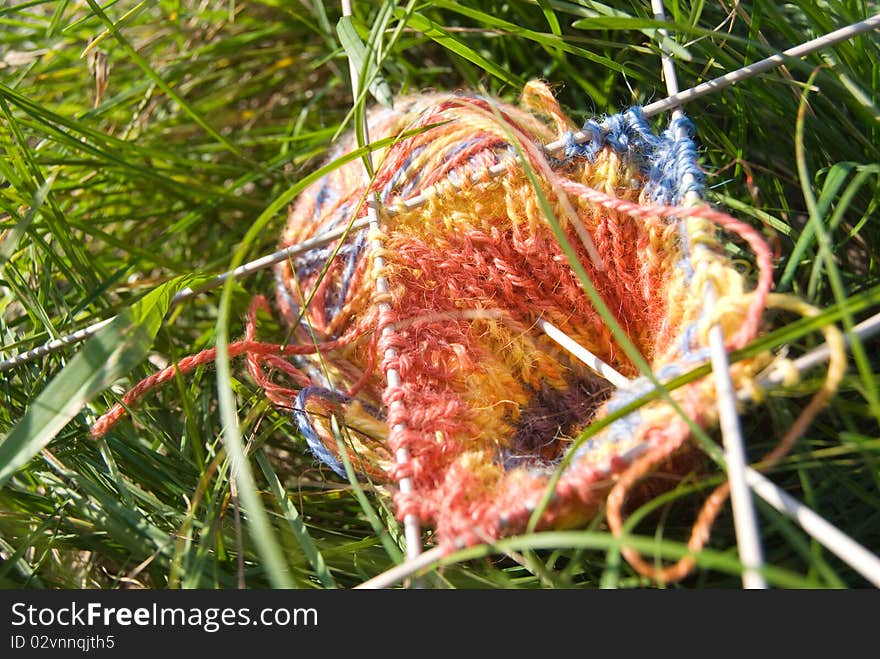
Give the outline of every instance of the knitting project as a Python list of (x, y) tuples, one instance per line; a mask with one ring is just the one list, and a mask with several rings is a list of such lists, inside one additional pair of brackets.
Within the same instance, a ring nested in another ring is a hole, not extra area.
[[(703, 182), (688, 121), (682, 116), (657, 135), (637, 108), (585, 124), (579, 137), (545, 84), (532, 81), (523, 89), (523, 109), (473, 94), (422, 94), (399, 99), (396, 107), (369, 113), (370, 138), (387, 146), (375, 152), (377, 166), (369, 183), (357, 159), (339, 160), (356, 147), (354, 134), (343, 139), (330, 160), (345, 162), (306, 190), (291, 210), (281, 246), (302, 245), (297, 257), (276, 266), (276, 301), (291, 334), (283, 345), (257, 339), (257, 315), (270, 304), (258, 294), (250, 306), (244, 338), (228, 345), (229, 357), (245, 356), (249, 373), (277, 407), (290, 411), (314, 456), (344, 477), (346, 459), (360, 476), (392, 486), (397, 514), (435, 528), (435, 541), (444, 551), (522, 531), (534, 515), (539, 528), (571, 526), (592, 518), (604, 503), (610, 530), (620, 535), (628, 495), (653, 493), (639, 481), (661, 469), (672, 475), (693, 469), (692, 426), (709, 428), (718, 422), (714, 379), (703, 376), (656, 397), (657, 387), (709, 360), (709, 329), (720, 324), (729, 351), (743, 346), (757, 334), (765, 305), (811, 315), (819, 312), (791, 296), (770, 295), (773, 265), (767, 244), (753, 228), (707, 205), (690, 203)], [(832, 350), (827, 380), (765, 461), (768, 465), (781, 458), (835, 389), (845, 368), (841, 335), (829, 325), (822, 329)], [(151, 389), (216, 358), (215, 349), (184, 358), (140, 382), (91, 428), (100, 436)], [(739, 235), (754, 252), (758, 275), (753, 291), (720, 250), (718, 228)], [(728, 492), (726, 482), (707, 498), (693, 527), (689, 548), (696, 553), (703, 545)], [(661, 581), (679, 580), (694, 567), (690, 554), (670, 567), (658, 568), (624, 545), (621, 552), (640, 573)], [(757, 396), (757, 374), (772, 358), (767, 351), (729, 366), (734, 388)], [(379, 217), (372, 230), (353, 230), (372, 205)], [(593, 354), (581, 360), (559, 345), (561, 338)], [(705, 313), (703, 292), (710, 283), (715, 295), (712, 315)], [(597, 373), (595, 357), (613, 368), (612, 382)]]
[[(412, 491), (394, 493), (397, 515), (411, 514), (436, 530), (436, 541), (449, 549), (523, 530), (556, 472), (562, 469), (539, 526), (568, 526), (594, 516), (619, 474), (643, 455), (653, 468), (684, 449), (691, 434), (687, 421), (662, 399), (643, 404), (565, 454), (586, 427), (654, 389), (591, 301), (581, 277), (585, 274), (628, 339), (662, 383), (708, 360), (708, 327), (721, 324), (731, 350), (754, 338), (772, 281), (769, 249), (755, 230), (707, 206), (681, 206), (688, 189), (698, 191), (702, 178), (685, 118), (656, 135), (638, 108), (584, 124), (587, 142), (574, 141), (574, 127), (543, 83), (529, 83), (523, 93), (524, 109), (472, 94), (424, 94), (398, 99), (395, 110), (381, 109), (368, 114), (371, 140), (406, 135), (376, 153), (376, 172), (367, 189), (360, 160), (346, 163), (307, 189), (291, 211), (281, 244), (286, 247), (340, 228), (366, 213), (365, 199), (377, 194), (382, 232), (353, 231), (343, 239), (277, 267), (277, 304), (294, 334), (291, 344), (314, 347), (313, 356), (249, 355), (249, 370), (275, 404), (291, 410), (313, 454), (342, 476), (341, 445), (358, 473), (386, 483), (411, 478)], [(671, 397), (693, 422), (708, 428), (717, 421), (714, 383), (707, 377), (671, 391)], [(756, 290), (747, 292), (743, 277), (724, 257), (716, 241), (717, 226), (739, 234), (755, 252), (759, 272)], [(541, 332), (544, 322), (553, 326), (632, 380), (617, 389)], [(744, 387), (765, 359), (759, 357), (731, 365), (733, 383)], [(703, 289), (711, 280), (719, 296), (711, 319), (702, 314)], [(351, 134), (338, 145), (332, 161), (357, 146)], [(563, 151), (548, 155), (540, 146), (563, 137)], [(278, 383), (271, 370), (291, 376), (296, 385)], [(410, 460), (397, 465), (395, 455), (406, 447)], [(379, 277), (388, 281), (388, 293), (376, 290)], [(399, 372), (399, 383), (386, 379), (388, 370)], [(541, 198), (547, 200), (555, 218), (546, 216)], [(346, 430), (334, 431), (334, 416)], [(569, 245), (559, 241), (554, 222)]]

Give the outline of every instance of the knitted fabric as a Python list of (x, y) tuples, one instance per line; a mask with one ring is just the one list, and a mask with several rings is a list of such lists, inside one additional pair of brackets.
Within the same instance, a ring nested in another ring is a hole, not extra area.
[[(436, 540), (448, 548), (522, 531), (572, 443), (586, 427), (652, 389), (592, 303), (542, 210), (541, 200), (518, 154), (522, 152), (568, 241), (605, 305), (662, 383), (708, 360), (708, 327), (719, 322), (732, 349), (754, 338), (771, 281), (769, 251), (754, 230), (711, 208), (680, 206), (685, 194), (701, 183), (694, 143), (673, 126), (657, 135), (637, 108), (585, 124), (588, 142), (574, 142), (571, 125), (543, 85), (530, 83), (523, 98), (528, 110), (468, 94), (427, 94), (398, 99), (394, 110), (381, 109), (368, 115), (371, 141), (407, 134), (375, 155), (375, 175), (367, 188), (359, 159), (341, 166), (305, 191), (291, 211), (281, 244), (287, 247), (365, 217), (367, 196), (378, 195), (381, 233), (371, 235), (365, 228), (278, 266), (276, 304), (293, 332), (291, 346), (319, 346), (319, 354), (248, 352), (249, 370), (276, 404), (290, 409), (314, 456), (342, 475), (341, 444), (357, 472), (393, 486), (397, 515), (413, 514), (436, 531)], [(686, 422), (668, 403), (658, 399), (621, 418), (578, 446), (564, 467), (540, 522), (543, 527), (569, 525), (594, 515), (620, 471), (651, 449), (672, 455), (683, 449), (691, 433)], [(633, 381), (618, 390), (566, 352), (538, 328), (538, 320), (549, 322)], [(717, 247), (717, 225), (739, 233), (757, 254), (758, 287), (752, 292)], [(716, 422), (715, 388), (709, 377), (671, 391), (671, 396), (689, 418), (707, 428)], [(764, 358), (736, 362), (730, 369), (735, 386), (746, 385)], [(718, 293), (713, 317), (703, 317), (703, 290), (710, 280)], [(539, 146), (563, 137), (567, 147), (551, 156)], [(351, 135), (341, 142), (331, 161), (356, 147)], [(406, 495), (392, 485), (408, 476), (414, 487)], [(400, 386), (389, 386), (386, 374), (391, 368), (400, 374)], [(388, 280), (389, 293), (377, 294), (378, 277)], [(398, 466), (394, 455), (408, 448), (409, 461)], [(344, 433), (333, 432), (332, 416), (344, 422)], [(506, 163), (508, 172), (494, 177), (490, 168)], [(406, 203), (423, 194), (423, 204)]]

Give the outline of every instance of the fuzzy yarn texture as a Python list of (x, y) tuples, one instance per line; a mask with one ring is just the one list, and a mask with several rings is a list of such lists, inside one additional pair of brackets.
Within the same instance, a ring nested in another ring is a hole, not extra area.
[[(769, 249), (754, 229), (708, 206), (682, 206), (683, 197), (703, 180), (685, 118), (656, 134), (637, 108), (584, 124), (589, 141), (576, 143), (573, 126), (544, 84), (533, 82), (524, 89), (522, 108), (469, 93), (429, 93), (397, 99), (394, 109), (377, 109), (367, 115), (371, 140), (407, 135), (375, 153), (375, 175), (367, 186), (360, 161), (346, 163), (304, 191), (291, 211), (281, 244), (288, 247), (366, 216), (366, 198), (377, 196), (382, 232), (353, 231), (344, 239), (277, 266), (276, 304), (293, 332), (292, 344), (325, 347), (313, 356), (249, 355), (249, 370), (276, 404), (290, 409), (315, 456), (342, 475), (341, 445), (357, 471), (392, 486), (398, 516), (412, 514), (436, 532), (434, 540), (449, 549), (522, 531), (558, 470), (562, 468), (539, 527), (569, 526), (594, 516), (620, 473), (647, 452), (667, 458), (684, 450), (691, 433), (685, 420), (664, 400), (649, 402), (582, 442), (563, 460), (576, 438), (592, 423), (653, 389), (589, 298), (577, 270), (585, 272), (612, 316), (660, 381), (667, 381), (708, 360), (708, 327), (720, 322), (732, 350), (754, 338), (772, 281)], [(537, 327), (539, 319), (550, 323), (626, 376), (631, 383), (617, 389), (567, 353)], [(708, 428), (717, 422), (714, 385), (708, 377), (671, 391), (671, 396), (694, 422)], [(756, 254), (758, 287), (750, 291), (717, 244), (719, 227), (740, 234)], [(731, 365), (735, 386), (745, 386), (766, 359), (760, 357)], [(541, 205), (545, 198), (578, 263), (571, 262)], [(710, 280), (719, 295), (712, 318), (704, 317), (702, 292)], [(549, 156), (539, 146), (561, 138), (567, 141), (563, 151)], [(352, 134), (341, 141), (331, 161), (357, 147)], [(410, 461), (398, 466), (394, 458), (399, 448), (407, 448)], [(413, 491), (405, 494), (392, 485), (410, 477)], [(401, 381), (389, 387), (387, 370), (397, 370)], [(376, 292), (379, 276), (388, 281), (388, 293)], [(495, 177), (490, 170), (503, 162), (508, 172)], [(344, 422), (344, 432), (332, 429), (332, 417)], [(426, 199), (420, 206), (405, 203), (419, 194)]]

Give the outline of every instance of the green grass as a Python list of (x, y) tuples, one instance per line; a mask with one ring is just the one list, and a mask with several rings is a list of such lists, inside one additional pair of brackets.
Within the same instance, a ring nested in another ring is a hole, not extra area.
[[(273, 277), (265, 272), (169, 310), (168, 297), (192, 275), (213, 274), (275, 248), (287, 205), (322, 162), (336, 134), (351, 127), (373, 98), (427, 89), (479, 88), (513, 101), (525, 81), (537, 77), (551, 82), (575, 121), (665, 97), (649, 2), (355, 2), (355, 19), (340, 26), (337, 3), (257, 1), (242, 3), (87, 1), (3, 3), (0, 13), (0, 341), (3, 358), (117, 313), (122, 318), (80, 349), (72, 347), (0, 375), (0, 587), (115, 588), (351, 587), (393, 566), (401, 557), (401, 532), (386, 497), (369, 486), (348, 483), (314, 461), (289, 416), (271, 407), (235, 360), (179, 378), (139, 405), (102, 441), (91, 440), (87, 429), (130, 386), (162, 364), (239, 336), (250, 296), (271, 291)], [(787, 314), (768, 314), (768, 334), (752, 347), (797, 355), (821, 343), (822, 324), (849, 326), (880, 308), (879, 226), (876, 221), (880, 192), (880, 47), (870, 34), (697, 101), (686, 109), (696, 126), (711, 201), (762, 228), (776, 250), (776, 290), (795, 293), (825, 311), (816, 321), (797, 321)], [(855, 347), (841, 391), (770, 477), (870, 549), (880, 548), (880, 405), (876, 341)], [(869, 15), (871, 3), (855, 1), (741, 2), (672, 2), (665, 3), (682, 89)], [(623, 559), (600, 516), (582, 530), (530, 534), (455, 554), (426, 582), (434, 588), (644, 587)], [(779, 514), (758, 503), (769, 583), (784, 587), (863, 587), (868, 583)], [(634, 544), (658, 560), (680, 556), (694, 512), (721, 474), (711, 466), (637, 512)], [(746, 411), (742, 418), (750, 458), (759, 459), (805, 406), (821, 375), (819, 371)], [(740, 584), (731, 516), (725, 511), (685, 588), (736, 587)], [(351, 53), (372, 84), (353, 105), (345, 53)], [(737, 243), (729, 244), (729, 254), (748, 272), (753, 268)]]

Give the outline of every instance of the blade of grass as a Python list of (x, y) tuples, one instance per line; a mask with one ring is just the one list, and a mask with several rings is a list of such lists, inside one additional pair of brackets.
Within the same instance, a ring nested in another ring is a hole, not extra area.
[[(573, 45), (558, 35), (542, 33), (527, 29), (482, 11), (461, 4), (452, 0), (438, 0), (432, 4), (474, 19), (487, 26), (502, 30), (513, 36), (533, 40), (549, 50), (558, 49), (568, 53), (599, 64), (608, 70), (623, 73), (627, 72), (625, 67), (612, 59)], [(480, 66), (481, 59), (474, 60), (462, 53), (458, 53)], [(419, 22), (412, 26), (423, 31), (423, 23)], [(442, 30), (438, 25), (432, 23), (430, 27)], [(518, 87), (523, 86), (517, 82)], [(467, 47), (460, 45), (463, 49)]]
[[(232, 378), (228, 351), (229, 319), (233, 280), (228, 280), (222, 291), (215, 328), (216, 362), (216, 376), (219, 408), (222, 425), (222, 438), (230, 463), (230, 474), (237, 484), (239, 499), (242, 503), (251, 535), (268, 577), (274, 588), (294, 588), (295, 584), (261, 501), (250, 464), (244, 452), (244, 447), (239, 428), (236, 399), (230, 383)], [(237, 251), (233, 262), (240, 261), (244, 250), (241, 246)]]
[(291, 501), (275, 471), (272, 467), (264, 451), (260, 449), (255, 453), (255, 458), (263, 474), (266, 479), (278, 505), (285, 517), (304, 554), (314, 570), (321, 584), (326, 588), (336, 588), (337, 584), (329, 570), (323, 556), (316, 546), (309, 533), (298, 510)]
[(105, 14), (95, 0), (87, 0), (88, 5), (101, 20), (126, 53), (143, 72), (151, 80), (189, 116), (195, 122), (212, 137), (225, 147), (229, 151), (258, 169), (263, 171), (263, 166), (247, 157), (244, 153), (227, 138), (222, 135), (215, 129), (178, 94), (156, 73), (150, 65), (134, 48), (118, 29), (116, 24)]
[[(857, 164), (845, 162), (836, 164), (827, 171), (823, 188), (817, 201), (817, 212), (822, 218), (826, 214), (833, 200)], [(815, 228), (812, 222), (808, 222), (798, 237), (782, 275), (780, 279), (779, 288), (784, 289), (789, 286), (804, 255), (815, 241)]]
[(795, 129), (795, 137), (796, 159), (799, 179), (809, 214), (809, 221), (816, 235), (820, 257), (825, 266), (834, 296), (843, 313), (842, 318), (848, 339), (851, 343), (851, 350), (873, 415), (880, 423), (880, 402), (876, 379), (873, 374), (861, 340), (853, 332), (854, 320), (848, 305), (848, 298), (840, 272), (834, 259), (832, 242), (823, 222), (817, 202), (813, 193), (804, 145), (807, 99), (813, 80), (820, 70), (817, 68), (810, 77), (802, 95), (799, 107)]
[(34, 194), (31, 204), (24, 216), (18, 220), (12, 228), (5, 235), (0, 245), (0, 275), (2, 275), (4, 265), (9, 261), (16, 249), (20, 240), (45, 202), (58, 173), (58, 169), (45, 179)]
[[(233, 465), (240, 496), (248, 513), (248, 519), (259, 553), (265, 562), (268, 576), (275, 586), (291, 587), (293, 583), (284, 564), (278, 543), (271, 531), (267, 516), (256, 492), (256, 488), (249, 462), (245, 458), (240, 434), (238, 429), (237, 408), (230, 384), (231, 373), (228, 355), (228, 322), (234, 278), (226, 278), (222, 291), (217, 322), (215, 327), (217, 354), (216, 359), (218, 394), (224, 429), (223, 438)], [(253, 223), (237, 248), (230, 263), (229, 271), (233, 270), (241, 264), (252, 243), (270, 220), (300, 192), (313, 182), (347, 162), (361, 156), (371, 148), (378, 148), (374, 145), (357, 149), (307, 176), (275, 199)]]
[(174, 294), (195, 279), (184, 275), (162, 285), (123, 312), (112, 322), (90, 339), (64, 369), (58, 373), (34, 401), (25, 415), (0, 442), (0, 488), (4, 485), (17, 470), (29, 462), (80, 411), (83, 406), (142, 361), (151, 345)]
[(367, 87), (377, 102), (388, 107), (393, 106), (393, 95), (390, 87), (380, 73), (374, 62), (374, 53), (366, 47), (356, 31), (351, 16), (341, 16), (337, 24), (337, 33), (343, 48), (351, 61), (351, 65), (361, 72), (362, 79), (370, 81)]
[[(413, 12), (406, 20), (408, 26), (418, 31), (453, 53), (471, 62), (486, 72), (496, 77), (515, 88), (523, 87), (523, 81), (518, 77), (494, 63), (468, 46), (461, 40), (430, 19), (418, 12)], [(404, 16), (400, 9), (395, 12), (400, 17)]]
[[(362, 584), (361, 588), (389, 587), (392, 583), (437, 567), (447, 567), (460, 563), (511, 551), (542, 550), (561, 548), (574, 548), (598, 550), (609, 550), (619, 541), (610, 534), (578, 531), (553, 531), (527, 534), (503, 539), (491, 544), (476, 545), (444, 556), (438, 551), (427, 552), (415, 560), (399, 566), (392, 574), (394, 581), (386, 579), (381, 574), (375, 581), (380, 586), (369, 582)], [(660, 541), (652, 537), (629, 535), (624, 538), (627, 544), (642, 553), (656, 553), (663, 558), (674, 560), (690, 553), (686, 545), (666, 540)], [(700, 568), (717, 570), (733, 575), (741, 575), (742, 567), (736, 559), (727, 553), (706, 549), (694, 557)], [(770, 584), (783, 588), (814, 588), (820, 585), (813, 580), (784, 569), (773, 566), (764, 566), (761, 571)]]

